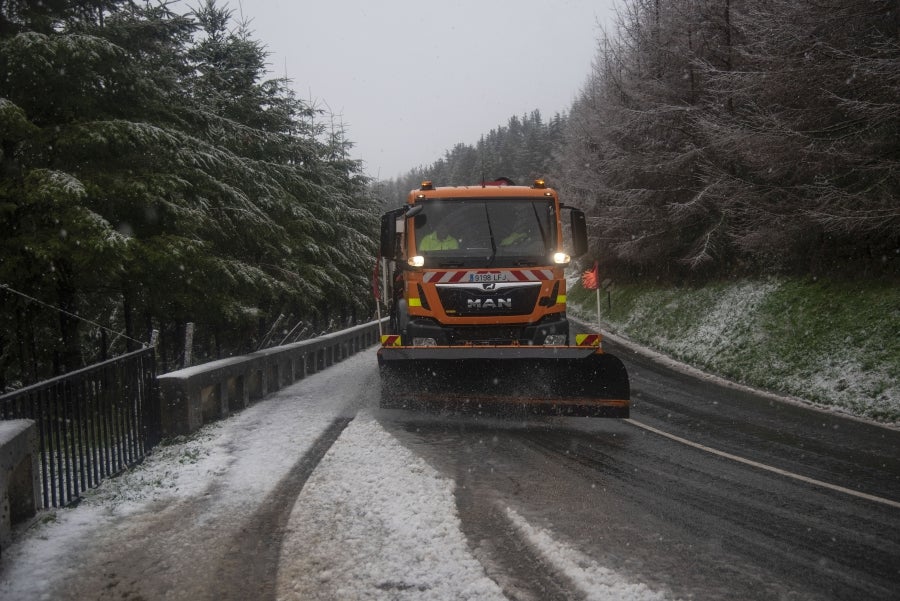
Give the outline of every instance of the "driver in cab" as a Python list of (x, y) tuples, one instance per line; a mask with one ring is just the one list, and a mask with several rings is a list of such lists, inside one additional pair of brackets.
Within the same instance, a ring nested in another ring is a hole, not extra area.
[(520, 252), (539, 253), (544, 250), (543, 236), (537, 231), (535, 219), (531, 218), (518, 218), (514, 226), (509, 233), (501, 237), (499, 246), (507, 252)]
[(457, 240), (448, 230), (446, 224), (438, 222), (434, 229), (428, 234), (423, 237), (418, 246), (418, 251), (427, 251), (450, 250), (459, 248), (459, 244)]

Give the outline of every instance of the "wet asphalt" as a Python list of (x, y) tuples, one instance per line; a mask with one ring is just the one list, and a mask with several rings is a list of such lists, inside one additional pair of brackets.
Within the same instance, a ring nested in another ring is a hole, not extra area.
[[(640, 582), (672, 599), (898, 599), (900, 578), (900, 431), (789, 403), (683, 374), (608, 342), (604, 346), (626, 362), (632, 382), (632, 420), (703, 446), (789, 473), (783, 475), (684, 444), (622, 420), (582, 418), (512, 418), (382, 411), (378, 419), (401, 441), (456, 483), (457, 508), (468, 540), (486, 569), (513, 599), (566, 599), (580, 596), (566, 575), (552, 569), (512, 531), (505, 512), (510, 509), (629, 581)], [(875, 500), (824, 487), (809, 479), (869, 495)]]

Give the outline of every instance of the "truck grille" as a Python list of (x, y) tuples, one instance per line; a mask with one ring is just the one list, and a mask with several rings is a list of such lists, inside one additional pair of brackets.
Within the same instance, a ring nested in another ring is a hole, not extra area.
[(457, 285), (438, 285), (437, 291), (445, 312), (452, 316), (492, 316), (529, 315), (534, 311), (540, 291), (540, 284), (531, 284), (520, 286), (497, 286), (495, 290), (481, 286)]
[(523, 332), (524, 328), (515, 326), (506, 326), (484, 327), (457, 327), (453, 329), (452, 344), (478, 343), (485, 344), (511, 344), (522, 341), (524, 336)]

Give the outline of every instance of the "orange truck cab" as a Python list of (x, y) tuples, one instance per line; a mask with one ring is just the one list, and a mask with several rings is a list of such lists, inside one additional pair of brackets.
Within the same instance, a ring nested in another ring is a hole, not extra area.
[[(491, 345), (565, 346), (569, 344), (569, 325), (566, 315), (566, 283), (564, 271), (570, 261), (588, 250), (584, 212), (561, 204), (557, 192), (538, 179), (530, 186), (515, 186), (506, 178), (474, 186), (436, 187), (427, 181), (409, 194), (406, 205), (383, 215), (381, 225), (381, 256), (384, 260), (383, 281), (390, 318), (389, 331), (396, 336), (396, 346), (428, 347), (432, 346)], [(567, 221), (562, 218), (564, 211), (570, 214)]]

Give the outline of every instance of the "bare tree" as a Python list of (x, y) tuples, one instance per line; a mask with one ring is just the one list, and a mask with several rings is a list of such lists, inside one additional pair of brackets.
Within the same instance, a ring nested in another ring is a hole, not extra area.
[(753, 269), (826, 269), (883, 256), (900, 243), (900, 206), (897, 202), (900, 135), (900, 56), (897, 4), (888, 0), (626, 0), (621, 6), (615, 35), (601, 38), (592, 72), (573, 107), (560, 158), (567, 193), (592, 208), (594, 242), (601, 259), (631, 272), (731, 271)]

